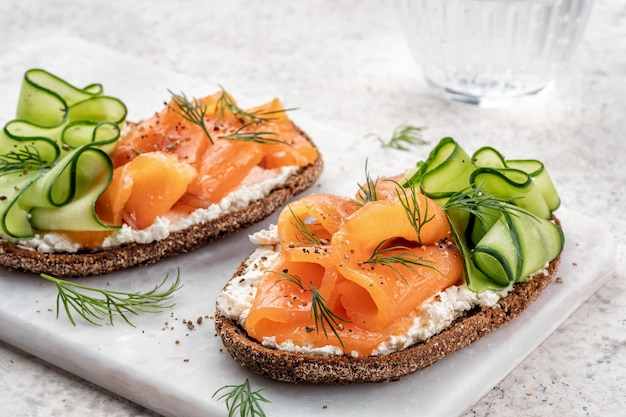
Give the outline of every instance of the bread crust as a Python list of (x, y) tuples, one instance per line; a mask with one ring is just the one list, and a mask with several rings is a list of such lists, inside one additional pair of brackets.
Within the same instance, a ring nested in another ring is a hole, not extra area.
[[(450, 326), (426, 341), (389, 355), (360, 357), (342, 356), (317, 356), (287, 352), (265, 347), (256, 341), (248, 337), (244, 329), (221, 313), (218, 308), (214, 317), (216, 331), (230, 355), (241, 365), (265, 377), (296, 384), (300, 383), (321, 384), (347, 384), (361, 382), (380, 382), (395, 381), (404, 376), (425, 368), (445, 357), (480, 339), (521, 314), (541, 293), (549, 284), (556, 274), (560, 260), (559, 256), (549, 263), (546, 274), (535, 276), (532, 280), (516, 284), (511, 292), (492, 307), (477, 307), (455, 320)], [(233, 276), (233, 280), (242, 274), (246, 265), (244, 261)]]
[[(162, 259), (194, 250), (208, 243), (221, 238), (264, 219), (286, 203), (288, 199), (310, 187), (316, 182), (323, 170), (323, 159), (318, 150), (318, 158), (311, 164), (302, 167), (282, 184), (274, 188), (268, 196), (245, 207), (223, 215), (213, 220), (191, 226), (183, 230), (170, 233), (167, 238), (149, 243), (130, 243), (118, 247), (95, 251), (85, 251), (74, 253), (45, 253), (18, 246), (6, 241), (0, 241), (0, 264), (11, 270), (36, 274), (45, 273), (58, 277), (82, 277), (98, 275), (136, 266), (154, 263)], [(296, 126), (297, 131), (315, 146), (312, 140), (306, 133)]]

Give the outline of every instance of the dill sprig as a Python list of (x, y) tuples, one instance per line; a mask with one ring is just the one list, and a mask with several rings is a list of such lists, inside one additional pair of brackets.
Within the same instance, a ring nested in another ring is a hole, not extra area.
[(423, 145), (429, 143), (423, 138), (422, 133), (425, 127), (419, 127), (408, 125), (401, 125), (394, 130), (391, 138), (387, 141), (383, 140), (380, 136), (373, 134), (368, 135), (376, 138), (381, 143), (382, 147), (385, 147), (403, 151), (409, 151), (411, 146)]
[(35, 146), (29, 145), (25, 145), (25, 146), (16, 151), (11, 151), (0, 156), (0, 171), (8, 172), (21, 171), (29, 171), (34, 169), (38, 170), (47, 166), (48, 162), (43, 159), (39, 151)]
[(293, 209), (289, 205), (288, 208), (294, 220), (291, 223), (296, 229), (299, 234), (297, 238), (299, 243), (306, 244), (320, 245), (327, 242), (322, 242), (322, 239), (313, 232), (310, 231), (302, 219), (294, 213)]
[[(67, 281), (45, 274), (41, 274), (42, 278), (52, 282), (56, 285), (58, 292), (56, 304), (58, 318), (62, 305), (72, 325), (77, 326), (71, 311), (76, 312), (88, 322), (95, 325), (99, 325), (104, 321), (112, 325), (114, 316), (118, 315), (128, 324), (135, 327), (128, 318), (128, 314), (137, 315), (142, 312), (154, 313), (171, 307), (175, 304), (163, 304), (172, 297), (174, 292), (180, 288), (180, 271), (178, 271), (177, 277), (170, 287), (160, 291), (168, 279), (168, 275), (157, 285), (153, 289), (146, 292), (126, 292), (101, 289), (83, 285), (73, 281)], [(89, 294), (96, 294), (95, 296)]]
[(301, 289), (306, 291), (303, 286), (301, 279), (298, 275), (290, 274), (288, 272), (284, 271), (275, 271), (271, 270), (267, 272), (278, 274), (283, 277), (279, 279), (275, 282), (287, 281), (291, 282), (298, 286)]
[(421, 228), (435, 217), (435, 215), (429, 216), (428, 204), (424, 204), (424, 209), (420, 211), (420, 204), (419, 204), (416, 190), (412, 187), (406, 188), (397, 182), (393, 181), (396, 183), (396, 192), (400, 202), (405, 211), (407, 219), (416, 233), (418, 243), (422, 245), (421, 234)]
[[(378, 264), (389, 267), (395, 272), (406, 282), (408, 282), (402, 273), (398, 270), (397, 266), (401, 265), (405, 267), (414, 274), (418, 275), (419, 273), (416, 267), (425, 267), (437, 270), (433, 265), (433, 261), (421, 258), (414, 254), (409, 252), (410, 248), (403, 245), (397, 245), (385, 247), (389, 240), (385, 239), (377, 245), (369, 259), (363, 262), (363, 264)], [(405, 251), (393, 254), (388, 254), (391, 252), (401, 251), (399, 250)]]
[[(277, 138), (277, 133), (270, 131), (254, 131), (249, 130), (250, 127), (259, 125), (270, 120), (270, 118), (264, 116), (286, 111), (286, 110), (251, 113), (244, 110), (238, 107), (223, 88), (222, 93), (216, 104), (214, 115), (218, 121), (223, 120), (228, 109), (242, 124), (236, 131), (230, 134), (218, 136), (220, 138), (230, 140), (235, 140), (247, 142), (253, 142), (261, 144), (275, 144), (277, 143), (286, 144), (288, 143)], [(206, 104), (203, 100), (194, 98), (190, 101), (184, 93), (176, 94), (168, 90), (172, 96), (172, 100), (176, 107), (169, 106), (175, 112), (188, 121), (199, 126), (213, 145), (214, 141), (206, 126), (205, 121), (208, 109)]]
[(227, 385), (220, 388), (213, 394), (211, 398), (217, 397), (217, 401), (224, 400), (227, 408), (229, 417), (235, 416), (237, 412), (240, 417), (267, 417), (262, 408), (262, 403), (271, 403), (260, 393), (266, 389), (252, 390), (248, 378), (240, 385)]
[(319, 333), (320, 326), (327, 340), (328, 338), (328, 334), (325, 326), (329, 326), (333, 333), (337, 338), (343, 349), (344, 346), (343, 342), (337, 331), (338, 329), (342, 329), (343, 325), (338, 321), (345, 322), (349, 322), (349, 320), (343, 318), (332, 311), (328, 306), (327, 300), (321, 295), (315, 286), (311, 283), (312, 298), (311, 313), (314, 319), (317, 333)]
[(272, 144), (281, 143), (286, 144), (288, 143), (277, 138), (277, 133), (270, 131), (245, 131), (249, 127), (256, 124), (255, 122), (250, 122), (238, 128), (234, 133), (227, 135), (222, 135), (218, 138), (251, 142), (254, 142), (262, 144)]
[(215, 111), (214, 113), (218, 121), (222, 121), (225, 117), (227, 111), (228, 111), (241, 121), (244, 122), (246, 118), (250, 118), (252, 115), (247, 112), (239, 107), (235, 103), (230, 96), (223, 87), (220, 86), (221, 94), (219, 98), (216, 103)]
[[(319, 333), (320, 327), (323, 332), (327, 340), (328, 336), (327, 327), (329, 327), (343, 348), (344, 344), (338, 332), (344, 326), (339, 322), (349, 322), (351, 321), (338, 315), (329, 308), (327, 300), (319, 292), (312, 282), (310, 284), (310, 290), (312, 293), (311, 308), (311, 316), (313, 317), (316, 332)], [(287, 273), (288, 272), (268, 271), (280, 275), (283, 277), (276, 282), (285, 281), (292, 282), (305, 292), (309, 290), (305, 289), (299, 276)]]
[(365, 184), (358, 184), (359, 192), (358, 190), (359, 205), (363, 205), (369, 202), (378, 200), (377, 191), (377, 185), (379, 180), (378, 176), (374, 181), (371, 177), (368, 170), (368, 160), (366, 160), (365, 167), (365, 174), (366, 180)]
[(207, 109), (206, 103), (203, 100), (194, 98), (190, 102), (184, 93), (176, 94), (169, 90), (168, 90), (172, 96), (172, 100), (177, 108), (172, 107), (170, 106), (171, 109), (185, 119), (200, 127), (211, 143), (211, 144), (215, 143), (205, 124), (205, 120)]
[(252, 112), (247, 111), (239, 107), (230, 96), (223, 87), (219, 86), (222, 92), (219, 99), (217, 100), (215, 113), (219, 120), (223, 120), (227, 110), (237, 119), (244, 124), (249, 123), (259, 124), (270, 121), (275, 119), (275, 117), (270, 117), (276, 114), (284, 113), (296, 109), (264, 110), (259, 110)]
[(481, 220), (487, 220), (486, 217), (494, 217), (506, 212), (517, 216), (516, 212), (527, 212), (514, 204), (514, 201), (520, 197), (509, 198), (497, 197), (489, 193), (485, 193), (479, 188), (469, 188), (453, 193), (442, 206), (443, 211), (457, 210), (469, 212), (477, 217)]
[(272, 111), (265, 111), (259, 110), (255, 112), (249, 112), (239, 107), (225, 90), (220, 85), (221, 94), (216, 103), (216, 107), (214, 113), (218, 121), (222, 121), (225, 117), (228, 110), (242, 125), (232, 134), (220, 136), (220, 138), (243, 141), (254, 142), (262, 144), (270, 144), (283, 143), (287, 143), (277, 138), (277, 133), (270, 131), (246, 131), (249, 127), (257, 126), (275, 119), (272, 117), (267, 117), (272, 115), (285, 112), (292, 109), (284, 109)]

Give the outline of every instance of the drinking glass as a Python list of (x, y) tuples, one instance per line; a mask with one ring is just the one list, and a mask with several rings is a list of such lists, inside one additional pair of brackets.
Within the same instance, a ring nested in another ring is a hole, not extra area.
[(593, 0), (397, 0), (398, 10), (413, 54), (427, 81), (445, 96), (451, 99), (484, 107), (500, 107), (512, 105), (521, 97), (534, 95), (545, 89), (569, 60), (581, 38), (592, 8)]

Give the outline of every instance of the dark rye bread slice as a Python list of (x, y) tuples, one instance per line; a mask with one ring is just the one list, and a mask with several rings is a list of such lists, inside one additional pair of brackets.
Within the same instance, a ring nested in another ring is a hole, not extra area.
[[(323, 168), (323, 160), (318, 151), (318, 158), (311, 164), (302, 167), (282, 184), (276, 187), (266, 197), (238, 210), (223, 215), (211, 221), (191, 226), (186, 229), (172, 233), (165, 239), (144, 244), (138, 243), (131, 243), (118, 247), (95, 251), (83, 251), (75, 253), (45, 253), (17, 246), (5, 241), (0, 241), (0, 264), (11, 270), (38, 274), (45, 273), (58, 277), (83, 277), (103, 274), (135, 266), (154, 263), (162, 259), (191, 251), (262, 220), (284, 205), (290, 198), (312, 186), (321, 175)], [(315, 146), (307, 134), (297, 127), (299, 133)]]
[[(362, 357), (338, 356), (332, 357), (307, 355), (281, 351), (265, 347), (247, 336), (246, 332), (238, 324), (221, 314), (218, 307), (214, 318), (216, 331), (230, 355), (241, 365), (263, 376), (282, 381), (293, 383), (328, 384), (345, 384), (361, 382), (380, 382), (395, 381), (404, 376), (425, 368), (445, 357), (480, 339), (518, 316), (536, 299), (552, 280), (557, 273), (560, 256), (548, 264), (547, 274), (535, 276), (532, 280), (515, 285), (513, 290), (492, 307), (476, 307), (457, 319), (446, 329), (426, 341), (390, 355)], [(242, 274), (245, 267), (244, 262), (233, 276), (234, 280)]]

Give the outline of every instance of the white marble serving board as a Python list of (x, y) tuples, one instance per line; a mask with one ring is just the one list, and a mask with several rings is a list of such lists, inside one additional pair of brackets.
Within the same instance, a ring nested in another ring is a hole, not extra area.
[[(254, 388), (269, 388), (264, 394), (272, 401), (263, 408), (269, 416), (309, 416), (319, 412), (326, 416), (451, 416), (460, 414), (485, 394), (518, 364), (609, 278), (615, 258), (608, 231), (597, 221), (563, 208), (558, 211), (567, 239), (559, 276), (563, 282), (552, 284), (522, 316), (476, 343), (424, 370), (394, 383), (341, 386), (313, 386), (278, 383), (252, 374), (236, 365), (222, 348), (220, 339), (215, 336), (211, 318), (216, 297), (239, 263), (253, 248), (247, 239), (248, 234), (270, 224), (276, 215), (247, 230), (191, 253), (150, 266), (83, 280), (84, 284), (125, 291), (149, 290), (167, 274), (174, 275), (179, 267), (183, 286), (173, 299), (177, 303), (171, 310), (135, 317), (134, 328), (117, 319), (113, 325), (95, 326), (80, 321), (74, 328), (62, 313), (56, 319), (56, 287), (40, 278), (0, 270), (0, 339), (166, 416), (226, 416), (225, 405), (211, 398), (216, 389), (229, 384), (238, 384), (249, 378)], [(200, 96), (216, 91), (218, 80), (196, 80), (148, 65), (118, 53), (77, 39), (55, 38), (28, 45), (0, 57), (0, 87), (4, 97), (0, 102), (0, 121), (3, 125), (14, 113), (17, 94), (24, 70), (34, 67), (44, 68), (79, 86), (101, 81), (109, 94), (119, 97), (128, 105), (131, 120), (151, 115), (168, 97), (167, 89), (184, 92), (189, 96)], [(369, 171), (377, 176), (395, 174), (424, 158), (427, 147), (411, 154), (392, 150), (382, 150), (374, 139), (357, 138), (306, 118), (306, 103), (286, 103), (287, 107), (300, 107), (292, 116), (315, 140), (325, 157), (326, 167), (321, 180), (310, 190), (352, 195), (364, 176), (365, 159), (369, 158)], [(235, 86), (223, 86), (237, 97), (241, 97)], [(272, 97), (262, 97), (244, 104), (258, 104)], [(190, 330), (184, 321), (192, 321), (196, 328)]]

